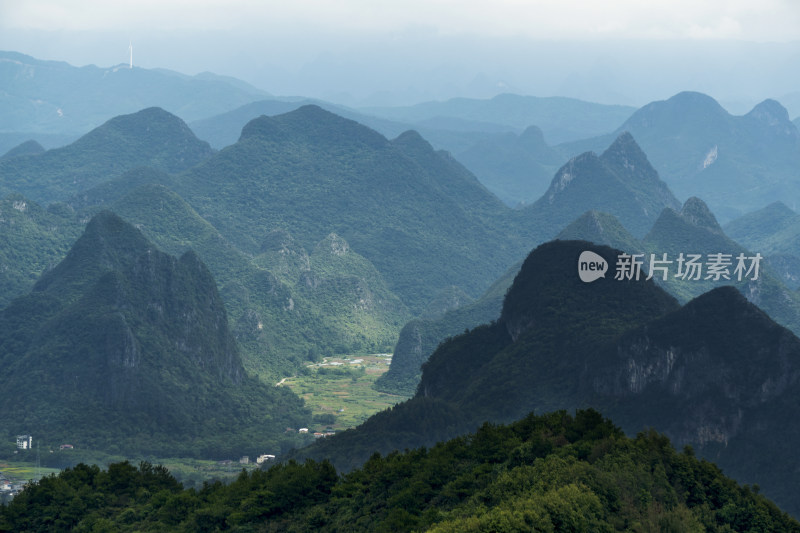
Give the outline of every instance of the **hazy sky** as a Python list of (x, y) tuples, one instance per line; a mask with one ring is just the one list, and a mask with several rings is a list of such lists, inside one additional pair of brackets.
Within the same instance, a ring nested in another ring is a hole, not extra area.
[(718, 39), (738, 39), (758, 41), (790, 41), (798, 38), (800, 4), (795, 0), (605, 0), (494, 0), (490, 2), (471, 0), (412, 0), (392, 1), (370, 0), (300, 0), (275, 2), (251, 0), (104, 0), (59, 1), (36, 0), (2, 0), (0, 20), (3, 28), (57, 30), (117, 30), (134, 32), (138, 29), (174, 30), (178, 29), (286, 31), (304, 33), (313, 40), (313, 31), (323, 29), (337, 32), (360, 31), (400, 32), (415, 28), (431, 29), (442, 34), (471, 34), (491, 36), (525, 36), (535, 38), (566, 38), (595, 39), (608, 37)]
[(207, 71), (239, 77), (275, 94), (302, 94), (363, 103), (461, 96), (486, 96), (506, 90), (543, 95), (559, 93), (602, 101), (639, 104), (679, 88), (718, 91), (717, 98), (746, 102), (800, 90), (797, 74), (800, 58), (800, 0), (495, 0), (488, 2), (469, 0), (300, 0), (288, 1), (226, 0), (86, 0), (82, 1), (0, 0), (0, 49), (20, 51), (39, 58), (63, 60), (76, 65), (95, 64), (103, 67), (128, 61), (128, 41), (133, 42), (135, 66), (169, 68), (190, 74)]

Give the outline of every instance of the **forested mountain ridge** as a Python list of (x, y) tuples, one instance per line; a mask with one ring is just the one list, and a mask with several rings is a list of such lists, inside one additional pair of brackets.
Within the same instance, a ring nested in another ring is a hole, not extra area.
[(416, 134), (403, 134), (392, 142), (370, 129), (314, 106), (305, 106), (286, 114), (255, 119), (245, 126), (239, 141), (219, 152), (208, 161), (177, 177), (173, 189), (235, 245), (247, 253), (257, 253), (261, 242), (272, 229), (285, 229), (307, 250), (332, 232), (344, 238), (354, 250), (373, 263), (392, 289), (413, 311), (420, 311), (440, 288), (456, 284), (471, 295), (480, 292), (524, 250), (523, 242), (535, 240), (532, 235), (508, 231), (515, 227), (512, 213), (461, 166), (444, 154), (436, 152)]
[(148, 166), (164, 172), (176, 172), (184, 170), (211, 156), (213, 151), (207, 143), (196, 138), (186, 124), (179, 118), (159, 108), (148, 108), (129, 115), (116, 116), (69, 145), (41, 153), (26, 155), (0, 160), (0, 194), (19, 193), (39, 203), (47, 203), (66, 200), (73, 196), (140, 166)]
[(127, 452), (219, 456), (268, 445), (279, 448), (285, 425), (301, 423), (307, 415), (300, 400), (287, 390), (263, 386), (245, 373), (235, 340), (229, 329), (224, 307), (211, 274), (193, 252), (187, 252), (178, 259), (157, 250), (139, 231), (109, 211), (96, 215), (63, 261), (39, 280), (30, 294), (16, 299), (0, 314), (0, 351), (5, 372), (1, 378), (0, 406), (6, 414), (5, 432), (35, 434), (50, 444), (66, 441), (86, 448), (123, 450)]

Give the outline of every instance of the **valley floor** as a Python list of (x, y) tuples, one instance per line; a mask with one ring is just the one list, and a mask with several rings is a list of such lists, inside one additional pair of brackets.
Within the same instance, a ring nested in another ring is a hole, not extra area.
[(337, 357), (325, 357), (321, 362), (308, 365), (300, 375), (284, 378), (276, 385), (287, 386), (305, 401), (307, 406), (312, 410), (316, 426), (308, 429), (320, 432), (327, 430), (339, 431), (358, 426), (372, 415), (407, 399), (405, 396), (394, 395), (376, 391), (372, 386), (377, 379), (388, 370), (391, 362), (391, 354), (372, 354), (370, 355), (352, 355)]

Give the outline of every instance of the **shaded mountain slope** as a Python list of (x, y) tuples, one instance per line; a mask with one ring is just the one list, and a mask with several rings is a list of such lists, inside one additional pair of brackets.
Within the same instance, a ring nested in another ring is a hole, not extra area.
[(265, 445), (281, 446), (283, 428), (308, 416), (301, 401), (288, 392), (264, 386), (244, 373), (236, 342), (229, 329), (224, 307), (210, 273), (193, 252), (187, 252), (179, 259), (159, 251), (134, 228), (109, 211), (96, 215), (63, 261), (39, 280), (31, 294), (17, 299), (0, 314), (3, 374), (0, 400), (4, 413), (6, 431), (41, 435), (45, 442), (67, 441), (86, 448), (209, 456), (227, 455), (243, 449), (254, 451)]
[(421, 317), (413, 319), (404, 325), (395, 344), (390, 369), (375, 382), (374, 387), (380, 391), (409, 396), (415, 394), (422, 372), (422, 366), (438, 346), (447, 339), (480, 325), (499, 318), (504, 296), (519, 269), (521, 262), (513, 266), (502, 276), (496, 280), (478, 300), (448, 311), (437, 317)]

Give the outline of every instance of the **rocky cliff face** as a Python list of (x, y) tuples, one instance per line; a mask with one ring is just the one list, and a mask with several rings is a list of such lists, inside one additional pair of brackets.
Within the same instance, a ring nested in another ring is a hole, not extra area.
[(782, 395), (800, 383), (800, 339), (776, 324), (732, 287), (722, 287), (700, 296), (679, 310), (626, 334), (610, 350), (614, 353), (595, 374), (592, 387), (600, 396), (616, 398), (617, 405), (640, 402), (642, 398), (660, 397), (661, 406), (649, 413), (643, 408), (624, 408), (646, 423), (650, 420), (678, 442), (702, 446), (713, 442), (727, 444), (748, 424), (747, 414)]

